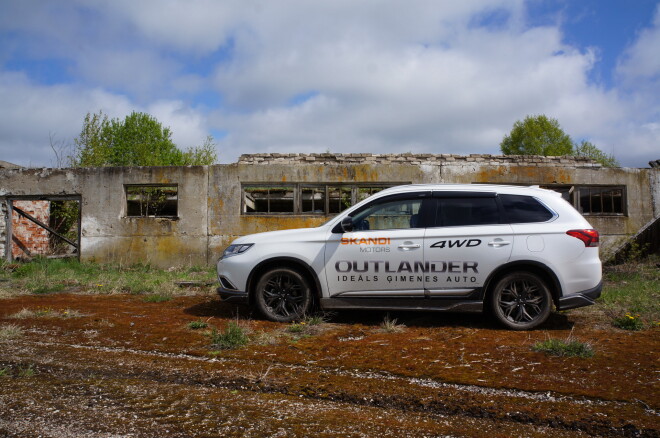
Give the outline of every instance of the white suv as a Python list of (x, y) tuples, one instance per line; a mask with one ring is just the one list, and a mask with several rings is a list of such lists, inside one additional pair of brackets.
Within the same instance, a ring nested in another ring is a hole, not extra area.
[(512, 329), (532, 329), (547, 319), (553, 305), (560, 310), (590, 305), (602, 293), (601, 264), (598, 253), (599, 233), (557, 192), (531, 187), (480, 185), (407, 185), (384, 190), (350, 208), (319, 227), (261, 233), (238, 238), (226, 249), (217, 264), (219, 294), (223, 300), (247, 302), (270, 320), (286, 322), (301, 318), (318, 305), (323, 309), (354, 309), (491, 312), (500, 323)]

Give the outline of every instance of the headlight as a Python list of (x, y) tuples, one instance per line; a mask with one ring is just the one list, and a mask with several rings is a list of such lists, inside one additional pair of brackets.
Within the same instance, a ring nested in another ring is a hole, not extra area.
[(245, 252), (253, 246), (253, 244), (232, 244), (225, 249), (221, 258), (222, 259), (233, 256), (241, 254)]

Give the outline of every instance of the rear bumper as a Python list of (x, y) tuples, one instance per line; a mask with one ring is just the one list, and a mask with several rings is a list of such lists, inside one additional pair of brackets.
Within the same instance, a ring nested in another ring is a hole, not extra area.
[(223, 302), (228, 302), (240, 304), (248, 304), (248, 295), (246, 292), (226, 289), (221, 286), (217, 288), (217, 292)]
[(603, 285), (601, 280), (596, 287), (565, 297), (559, 298), (559, 303), (558, 310), (564, 310), (587, 306), (595, 304), (595, 300), (601, 295)]

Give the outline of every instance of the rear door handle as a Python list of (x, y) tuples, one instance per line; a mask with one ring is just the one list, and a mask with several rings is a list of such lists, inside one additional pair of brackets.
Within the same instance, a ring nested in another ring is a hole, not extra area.
[(511, 242), (509, 241), (497, 240), (495, 240), (488, 243), (488, 245), (492, 247), (497, 248), (511, 244)]
[(410, 241), (406, 241), (402, 243), (404, 244), (398, 246), (399, 249), (403, 251), (408, 251), (416, 249), (418, 249), (422, 246), (420, 244), (416, 244)]

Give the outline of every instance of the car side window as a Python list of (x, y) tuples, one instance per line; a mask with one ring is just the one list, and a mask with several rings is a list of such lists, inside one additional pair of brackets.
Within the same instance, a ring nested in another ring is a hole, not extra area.
[(482, 225), (500, 224), (500, 217), (497, 202), (495, 197), (487, 197), (481, 198), (477, 197), (463, 198), (454, 197), (450, 198), (437, 198), (437, 209), (435, 217), (435, 227)]
[(373, 203), (363, 210), (356, 213), (353, 217), (354, 231), (369, 230), (404, 229), (417, 228), (420, 221), (419, 216), (422, 203), (422, 199), (398, 199)]
[(499, 195), (509, 223), (523, 223), (546, 222), (555, 215), (550, 211), (534, 197), (522, 195)]

